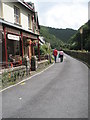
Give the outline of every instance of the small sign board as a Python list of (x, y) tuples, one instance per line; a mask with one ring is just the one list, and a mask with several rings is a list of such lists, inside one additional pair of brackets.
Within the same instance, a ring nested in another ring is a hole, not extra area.
[(9, 34), (7, 35), (8, 39), (13, 40), (19, 41), (20, 39), (20, 37), (15, 35)]

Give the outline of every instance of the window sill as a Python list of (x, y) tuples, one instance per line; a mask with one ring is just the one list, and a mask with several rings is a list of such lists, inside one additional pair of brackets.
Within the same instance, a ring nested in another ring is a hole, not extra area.
[(14, 23), (14, 25), (16, 25), (20, 27), (21, 27), (23, 26), (18, 23)]
[(32, 29), (30, 28), (27, 29), (32, 31)]
[(0, 16), (0, 19), (3, 20), (4, 20), (4, 18)]

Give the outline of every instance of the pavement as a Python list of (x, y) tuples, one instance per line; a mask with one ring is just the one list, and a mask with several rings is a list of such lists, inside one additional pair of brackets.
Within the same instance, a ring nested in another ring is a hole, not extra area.
[(2, 117), (5, 118), (88, 118), (88, 68), (86, 65), (79, 61), (67, 55), (64, 56), (64, 60), (61, 64), (58, 59), (56, 63), (51, 67), (45, 71), (40, 74), (38, 74), (28, 80), (23, 82), (0, 93), (2, 97)]

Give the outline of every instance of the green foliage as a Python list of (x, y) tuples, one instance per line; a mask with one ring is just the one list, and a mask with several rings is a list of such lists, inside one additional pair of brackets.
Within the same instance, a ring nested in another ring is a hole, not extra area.
[(52, 50), (51, 50), (50, 46), (49, 48), (47, 43), (41, 46), (41, 47), (44, 51), (45, 54), (50, 54)]
[(41, 48), (44, 52), (44, 54), (46, 54), (48, 50), (48, 46), (45, 44), (41, 46)]
[[(50, 42), (51, 46), (52, 49), (57, 48), (59, 51), (60, 47), (61, 47), (65, 49), (80, 50), (81, 48), (81, 43), (83, 40), (83, 49), (90, 51), (90, 19), (89, 21), (78, 29), (78, 31), (71, 29), (57, 29), (49, 27), (41, 26), (40, 33), (43, 37), (44, 36), (46, 42)], [(81, 37), (80, 30), (82, 28), (83, 28), (83, 33)]]
[(85, 46), (85, 50), (86, 50), (90, 51), (90, 36), (89, 36), (86, 41)]
[(58, 39), (60, 39), (64, 42), (68, 42), (68, 41), (72, 35), (74, 35), (76, 32), (76, 30), (71, 29), (67, 28), (65, 29), (61, 29), (49, 28), (50, 35), (51, 34), (55, 35)]
[[(40, 47), (40, 55), (44, 55), (46, 53), (45, 49), (41, 46)], [(34, 47), (35, 53), (35, 55), (38, 56), (38, 46), (36, 46)]]
[[(40, 55), (44, 55), (49, 54), (51, 53), (51, 49), (50, 47), (49, 49), (47, 44), (43, 44), (45, 45), (40, 46)], [(36, 46), (34, 47), (35, 51), (35, 54), (37, 57), (38, 53), (38, 46)]]
[(64, 47), (65, 43), (63, 42), (67, 42), (70, 37), (74, 34), (76, 33), (76, 31), (71, 29), (57, 29), (49, 27), (41, 26), (40, 27), (40, 31), (41, 37), (42, 35), (45, 39), (45, 41), (50, 43), (51, 45), (51, 47), (52, 49), (57, 48), (59, 51), (60, 47), (63, 47), (64, 49), (65, 45)]
[[(80, 27), (75, 35), (71, 37), (69, 41), (70, 47), (70, 49), (80, 50), (81, 48), (81, 40), (83, 43), (83, 49), (90, 51), (90, 19), (87, 23)], [(80, 31), (81, 27), (83, 29), (83, 33), (81, 36)], [(72, 44), (75, 43), (74, 45)], [(82, 37), (82, 38), (81, 39), (81, 37)]]
[(40, 50), (40, 55), (43, 55), (47, 52), (45, 50), (41, 45)]

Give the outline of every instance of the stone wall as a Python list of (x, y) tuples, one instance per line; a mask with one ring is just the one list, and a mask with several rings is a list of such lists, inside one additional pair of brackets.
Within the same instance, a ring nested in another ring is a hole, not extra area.
[(46, 67), (49, 63), (48, 60), (45, 60), (38, 62), (38, 66), (36, 70), (42, 69)]
[[(11, 85), (16, 83), (27, 77), (28, 77), (26, 71), (26, 66), (22, 65), (24, 66), (13, 67), (13, 68), (4, 69), (0, 70), (0, 84), (1, 82), (0, 87), (4, 88)], [(41, 70), (48, 66), (49, 64), (48, 60), (45, 60), (37, 62), (37, 66), (36, 71)]]
[(89, 68), (90, 66), (90, 52), (81, 52), (75, 51), (65, 50), (64, 52), (69, 55), (80, 60), (84, 62), (88, 65)]
[(19, 67), (15, 67), (7, 69), (2, 69), (0, 72), (0, 82), (2, 82), (2, 86), (5, 87), (3, 86), (8, 86), (9, 85), (14, 83), (12, 82), (17, 82), (17, 80), (20, 81), (18, 80), (22, 80), (22, 77), (23, 79), (26, 75), (26, 67), (24, 66), (17, 66)]

